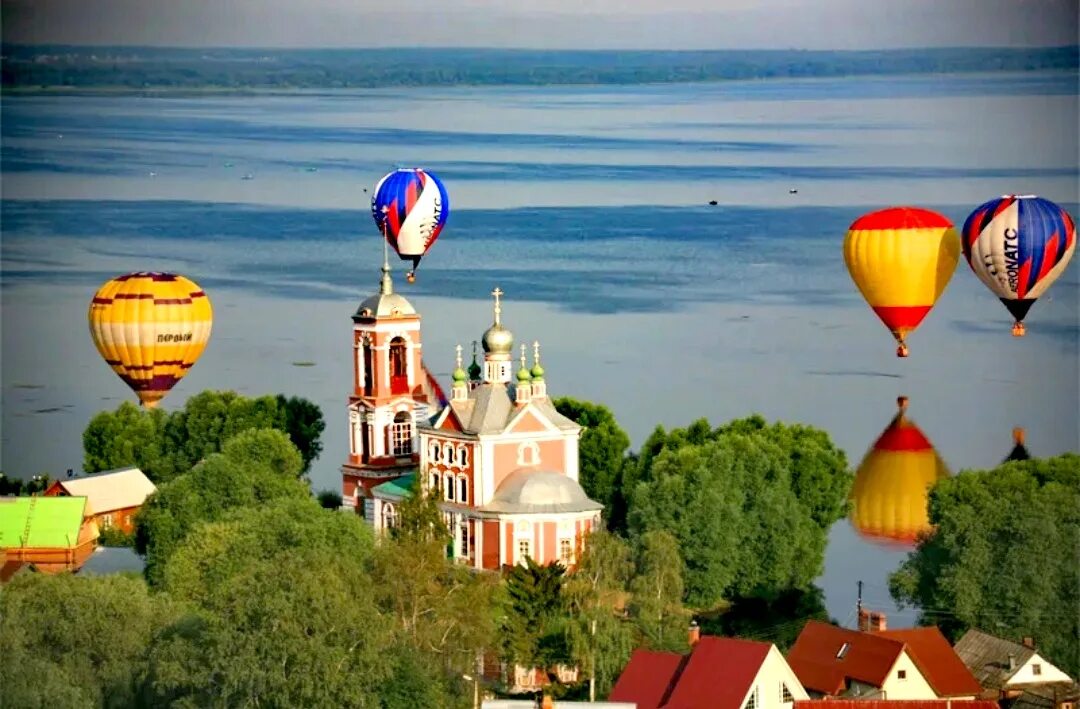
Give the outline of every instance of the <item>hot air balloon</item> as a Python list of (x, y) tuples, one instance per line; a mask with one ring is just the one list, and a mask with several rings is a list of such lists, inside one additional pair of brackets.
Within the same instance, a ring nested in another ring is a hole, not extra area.
[(406, 276), (410, 283), (415, 281), (415, 271), (421, 259), (438, 237), (447, 220), (449, 213), (449, 201), (445, 187), (434, 174), (418, 168), (403, 168), (387, 174), (376, 184), (372, 199), (372, 215), (378, 228), (402, 260), (412, 261), (413, 266)]
[(889, 546), (912, 547), (919, 537), (931, 530), (927, 509), (929, 489), (938, 481), (948, 476), (949, 472), (926, 436), (906, 417), (907, 397), (898, 397), (899, 411), (866, 454), (858, 467), (851, 495), (852, 505), (850, 521), (862, 536)]
[(1013, 436), (1014, 446), (1007, 457), (1001, 462), (1005, 463), (1019, 461), (1029, 460), (1031, 456), (1025, 445), (1025, 429), (1016, 426), (1013, 430)]
[(153, 408), (187, 372), (199, 358), (209, 340), (212, 324), (212, 309), (208, 297), (198, 285), (181, 275), (156, 272), (134, 272), (106, 281), (94, 295), (88, 313), (90, 332), (95, 345), (106, 362), (136, 394), (144, 407)]
[(1012, 331), (1013, 336), (1023, 336), (1025, 331), (1023, 320), (1033, 304), (1064, 271), (1075, 250), (1076, 235), (1075, 222), (1066, 211), (1051, 201), (1032, 195), (1023, 196), (1007, 195), (982, 204), (970, 214), (963, 226), (963, 253), (975, 274), (998, 297), (1015, 319)]
[(931, 211), (914, 207), (894, 207), (865, 214), (851, 224), (844, 241), (844, 257), (849, 273), (865, 299), (897, 340), (897, 357), (908, 357), (906, 336), (917, 328), (945, 289), (957, 265), (960, 249), (959, 239), (952, 224), (946, 217)]

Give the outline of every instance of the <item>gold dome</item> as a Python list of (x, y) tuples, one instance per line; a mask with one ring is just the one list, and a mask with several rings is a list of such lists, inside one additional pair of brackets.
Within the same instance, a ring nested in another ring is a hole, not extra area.
[(511, 355), (514, 342), (512, 332), (503, 327), (501, 323), (501, 304), (500, 299), (504, 292), (497, 287), (491, 292), (495, 299), (494, 314), (494, 324), (483, 334), (481, 342), (484, 353)]
[(484, 352), (490, 354), (505, 354), (509, 355), (512, 351), (514, 341), (512, 332), (504, 328), (499, 324), (495, 324), (484, 333), (481, 341)]

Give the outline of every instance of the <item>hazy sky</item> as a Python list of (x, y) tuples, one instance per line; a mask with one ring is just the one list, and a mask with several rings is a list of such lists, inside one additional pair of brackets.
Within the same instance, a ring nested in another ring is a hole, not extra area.
[(1072, 44), (1078, 42), (1078, 0), (531, 0), (399, 0), (388, 2), (366, 0), (2, 0), (4, 42), (197, 46), (327, 47), (458, 46), (565, 48), (880, 48), (939, 46), (1027, 46)]

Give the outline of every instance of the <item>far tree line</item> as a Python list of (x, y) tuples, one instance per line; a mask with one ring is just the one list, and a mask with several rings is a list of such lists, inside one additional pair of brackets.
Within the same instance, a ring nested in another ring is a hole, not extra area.
[[(572, 665), (582, 670), (578, 682), (551, 687), (561, 697), (605, 696), (635, 647), (683, 651), (691, 617), (710, 633), (760, 638), (787, 648), (808, 618), (828, 619), (817, 587), (829, 527), (846, 514), (852, 474), (843, 454), (822, 430), (750, 417), (714, 426), (703, 420), (669, 431), (658, 427), (637, 453), (607, 407), (571, 399), (556, 400), (558, 410), (585, 426), (580, 445), (580, 482), (590, 497), (604, 503), (608, 529), (593, 534), (575, 569), (528, 564), (499, 575), (477, 574), (446, 559), (448, 536), (435, 501), (418, 491), (399, 511), (400, 526), (380, 542), (359, 518), (326, 510), (313, 497), (304, 476), (321, 447), (322, 414), (306, 400), (204, 392), (172, 414), (126, 406), (94, 417), (84, 436), (87, 470), (139, 465), (160, 487), (137, 518), (135, 546), (146, 559), (144, 578), (18, 575), (0, 599), (0, 644), (13, 648), (13, 662), (0, 664), (0, 683), (29, 705), (78, 696), (78, 703), (101, 706), (312, 705), (326, 699), (366, 706), (471, 706), (475, 656), (542, 668)], [(891, 578), (893, 598), (921, 609), (921, 622), (938, 625), (953, 639), (972, 626), (1006, 636), (1035, 635), (1051, 661), (1076, 674), (1080, 629), (1068, 616), (1080, 587), (1075, 540), (1080, 532), (1080, 456), (1070, 455), (1010, 463), (991, 471), (965, 471), (940, 483), (931, 491), (930, 516), (936, 527)], [(48, 682), (32, 682), (25, 669), (35, 665)], [(1005, 539), (1043, 551), (1022, 555)]]

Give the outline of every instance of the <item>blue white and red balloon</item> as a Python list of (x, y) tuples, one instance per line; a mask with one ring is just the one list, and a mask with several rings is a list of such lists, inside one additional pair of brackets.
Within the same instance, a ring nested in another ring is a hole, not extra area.
[(413, 270), (408, 273), (409, 282), (415, 281), (415, 271), (421, 259), (437, 239), (446, 223), (449, 213), (449, 199), (444, 185), (434, 174), (418, 168), (402, 168), (387, 174), (376, 185), (372, 199), (372, 215), (380, 231), (402, 260), (413, 261)]

